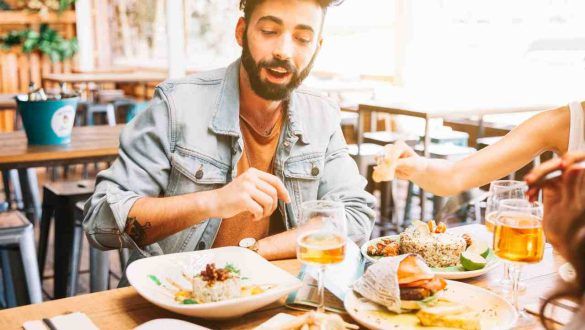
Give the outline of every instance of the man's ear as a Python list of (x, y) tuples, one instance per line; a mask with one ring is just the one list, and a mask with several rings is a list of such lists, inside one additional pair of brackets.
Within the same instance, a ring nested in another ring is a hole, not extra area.
[(237, 23), (235, 31), (235, 34), (237, 42), (242, 48), (243, 46), (243, 42), (244, 34), (246, 31), (246, 25), (247, 23), (244, 17), (240, 17)]

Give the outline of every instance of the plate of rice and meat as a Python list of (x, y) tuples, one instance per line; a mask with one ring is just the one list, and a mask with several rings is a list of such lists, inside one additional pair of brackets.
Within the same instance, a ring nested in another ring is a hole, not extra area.
[(159, 307), (181, 314), (209, 319), (224, 319), (237, 317), (265, 306), (301, 287), (301, 281), (285, 271), (273, 265), (256, 253), (240, 247), (224, 247), (216, 249), (164, 255), (138, 260), (129, 265), (126, 271), (129, 282), (141, 296)]
[(382, 258), (395, 256), (410, 253), (420, 255), (431, 268), (435, 274), (445, 279), (461, 279), (477, 277), (490, 271), (498, 266), (499, 261), (487, 243), (467, 233), (460, 233), (454, 230), (447, 230), (446, 226), (442, 223), (437, 224), (432, 220), (426, 223), (419, 221), (414, 221), (412, 225), (400, 234), (381, 237), (370, 240), (361, 247), (362, 254), (369, 262), (375, 262)]

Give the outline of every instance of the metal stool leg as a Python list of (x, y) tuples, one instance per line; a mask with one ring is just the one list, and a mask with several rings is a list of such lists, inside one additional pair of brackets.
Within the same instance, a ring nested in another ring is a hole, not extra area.
[(116, 121), (115, 108), (113, 104), (107, 104), (106, 112), (107, 120), (109, 126), (114, 126), (116, 125)]
[(11, 307), (16, 307), (17, 303), (16, 294), (14, 288), (14, 283), (11, 269), (9, 251), (5, 249), (0, 249), (0, 258), (2, 266), (2, 275), (4, 284), (5, 292), (6, 307), (10, 308)]
[(23, 193), (21, 187), (18, 171), (14, 169), (9, 171), (9, 175), (12, 186), (14, 193), (14, 197), (16, 205), (18, 209), (24, 209), (24, 204)]
[(109, 277), (109, 252), (99, 250), (90, 246), (90, 292), (104, 291), (108, 289)]
[(42, 303), (42, 297), (41, 282), (38, 270), (36, 259), (33, 225), (31, 224), (25, 229), (20, 241), (20, 250), (25, 273), (29, 296), (31, 303)]
[(8, 208), (10, 208), (11, 204), (11, 198), (10, 179), (10, 171), (6, 170), (4, 170), (3, 172), (2, 170), (3, 188), (4, 190), (5, 200), (8, 204)]
[(69, 280), (67, 296), (75, 296), (78, 282), (80, 262), (83, 243), (82, 236), (83, 238), (83, 232), (81, 224), (76, 224), (74, 229), (73, 246), (71, 253), (71, 260), (69, 276)]
[(129, 256), (129, 250), (125, 248), (118, 250), (120, 261), (121, 269), (123, 273), (128, 262)]
[(54, 212), (53, 197), (51, 192), (44, 188), (44, 199), (45, 199), (42, 212), (42, 216), (40, 224), (40, 233), (38, 251), (38, 264), (40, 276), (42, 277), (44, 273), (44, 268), (45, 268), (47, 252), (49, 236), (52, 220)]
[(40, 218), (41, 212), (41, 203), (39, 187), (37, 174), (36, 169), (32, 168), (27, 169), (27, 173), (29, 184), (29, 189), (31, 196), (33, 206), (34, 210), (34, 214), (35, 224), (37, 223)]

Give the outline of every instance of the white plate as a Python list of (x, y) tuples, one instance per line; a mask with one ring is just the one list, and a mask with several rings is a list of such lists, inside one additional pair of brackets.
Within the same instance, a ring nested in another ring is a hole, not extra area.
[[(220, 319), (235, 318), (265, 306), (301, 287), (301, 281), (294, 276), (275, 266), (257, 254), (247, 249), (236, 247), (224, 247), (222, 248), (159, 256), (137, 260), (128, 266), (126, 272), (128, 280), (141, 296), (159, 307), (181, 314), (208, 319)], [(248, 278), (246, 284), (271, 284), (275, 287), (256, 295), (210, 303), (183, 305), (175, 302), (173, 294), (163, 287), (156, 284), (148, 276), (153, 275), (164, 282), (167, 277), (189, 289), (192, 285), (181, 276), (183, 269), (190, 265), (189, 269), (201, 269), (208, 263), (215, 263), (217, 267), (223, 267), (229, 263), (240, 269), (242, 277)]]
[[(482, 330), (491, 330), (510, 329), (517, 319), (517, 314), (513, 306), (503, 298), (491, 292), (476, 286), (454, 281), (447, 281), (447, 286), (443, 293), (442, 298), (461, 304), (469, 306), (475, 310), (480, 311), (481, 318)], [(428, 329), (430, 328), (420, 326), (418, 319), (414, 313), (404, 314), (395, 314), (388, 311), (385, 307), (371, 302), (364, 298), (358, 296), (351, 290), (346, 296), (344, 302), (345, 308), (352, 318), (365, 327), (372, 329)]]
[(573, 282), (576, 278), (576, 272), (573, 266), (569, 263), (565, 263), (560, 267), (558, 271), (559, 275), (563, 281), (568, 282)]
[[(472, 271), (465, 271), (461, 265), (451, 267), (437, 268), (431, 268), (436, 275), (446, 279), (454, 280), (472, 278), (480, 276), (496, 268), (500, 262), (498, 258), (493, 254), (493, 250), (490, 249), (490, 253), (487, 258), (487, 263), (485, 267), (481, 269)], [(389, 238), (396, 241), (400, 235), (391, 235), (373, 239), (361, 246), (361, 252), (365, 259), (374, 263), (382, 257), (372, 257), (367, 254), (367, 247), (385, 238)]]
[(158, 330), (162, 329), (185, 330), (210, 330), (210, 329), (188, 322), (180, 320), (174, 319), (165, 318), (163, 319), (157, 319), (146, 322), (133, 329), (136, 330)]

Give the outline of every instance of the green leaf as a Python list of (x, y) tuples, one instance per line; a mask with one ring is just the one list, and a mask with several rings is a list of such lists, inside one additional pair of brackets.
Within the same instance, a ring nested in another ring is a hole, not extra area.
[(198, 304), (198, 302), (196, 300), (192, 299), (188, 298), (190, 299), (186, 299), (182, 301), (182, 304), (188, 305), (191, 304)]
[(148, 278), (153, 281), (156, 285), (160, 286), (161, 285), (161, 281), (154, 275), (148, 275)]
[(238, 275), (240, 274), (240, 270), (233, 265), (234, 264), (229, 263), (227, 264), (226, 264), (224, 268), (228, 271), (234, 274)]

